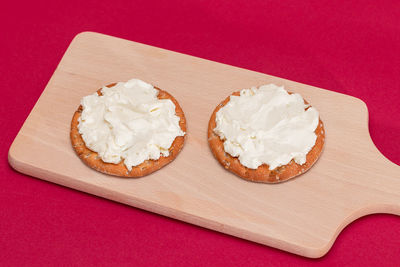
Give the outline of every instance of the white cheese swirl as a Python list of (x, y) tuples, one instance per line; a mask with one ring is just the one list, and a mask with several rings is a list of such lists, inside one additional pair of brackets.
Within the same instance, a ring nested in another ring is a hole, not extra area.
[(289, 94), (283, 87), (279, 87), (273, 84), (268, 84), (258, 88), (244, 89), (240, 91), (240, 96), (230, 96), (230, 101), (216, 113), (216, 126), (214, 131), (224, 142), (224, 150), (232, 156), (237, 157), (242, 165), (252, 169), (256, 169), (263, 164), (268, 164), (270, 170), (288, 164), (292, 159), (300, 165), (305, 163), (307, 154), (315, 144), (317, 137), (314, 131), (317, 127), (319, 122), (319, 114), (316, 109), (307, 105), (299, 94)]
[(185, 134), (181, 129), (179, 125), (180, 117), (176, 116), (174, 103), (169, 99), (157, 99), (159, 91), (149, 84), (137, 79), (132, 79), (126, 82), (120, 82), (110, 88), (104, 86), (101, 90), (101, 97), (96, 93), (82, 98), (81, 103), (83, 110), (79, 119), (78, 129), (87, 147), (97, 153), (104, 162), (117, 164), (123, 160), (125, 165), (129, 171), (146, 160), (155, 160), (159, 159), (161, 155), (167, 157), (169, 154), (169, 149), (177, 136), (182, 136)]

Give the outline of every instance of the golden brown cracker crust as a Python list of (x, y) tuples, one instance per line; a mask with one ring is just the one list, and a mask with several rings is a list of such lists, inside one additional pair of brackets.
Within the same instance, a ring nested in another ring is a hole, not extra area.
[[(124, 164), (123, 159), (119, 164), (108, 163), (104, 162), (98, 155), (99, 154), (87, 148), (78, 130), (78, 120), (82, 111), (82, 106), (79, 106), (78, 110), (74, 114), (71, 123), (70, 139), (73, 147), (77, 154), (84, 163), (90, 167), (98, 171), (106, 174), (129, 178), (130, 177), (137, 178), (153, 173), (174, 160), (182, 149), (184, 144), (185, 136), (177, 136), (169, 149), (169, 156), (167, 157), (162, 156), (157, 160), (147, 160), (137, 166), (133, 166), (131, 171), (128, 170)], [(180, 121), (179, 124), (183, 132), (186, 132), (186, 120), (183, 111), (175, 98), (167, 92), (155, 87), (159, 91), (158, 98), (161, 99), (170, 99), (175, 105), (175, 109), (176, 115), (180, 117)], [(111, 87), (115, 85), (115, 83), (111, 84), (106, 86)], [(101, 94), (101, 88), (97, 91), (100, 96)]]
[[(211, 116), (208, 127), (208, 139), (209, 145), (214, 156), (224, 168), (244, 179), (255, 182), (270, 183), (277, 183), (289, 180), (309, 170), (318, 159), (322, 151), (324, 145), (325, 135), (324, 127), (322, 121), (320, 120), (315, 132), (317, 136), (316, 143), (306, 156), (306, 162), (302, 165), (295, 163), (293, 159), (286, 165), (278, 167), (273, 170), (269, 170), (269, 165), (264, 164), (255, 169), (248, 168), (242, 165), (237, 157), (233, 157), (224, 151), (223, 142), (217, 134), (213, 131), (216, 126), (216, 114), (218, 110), (227, 104), (231, 97), (229, 96), (217, 106)], [(231, 95), (240, 95), (240, 92), (235, 92)]]

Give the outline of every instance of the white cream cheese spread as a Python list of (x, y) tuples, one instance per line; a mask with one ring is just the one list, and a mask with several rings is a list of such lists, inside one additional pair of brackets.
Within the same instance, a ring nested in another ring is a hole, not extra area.
[(97, 153), (104, 162), (117, 164), (122, 160), (129, 171), (136, 166), (149, 159), (155, 160), (159, 159), (161, 155), (167, 157), (169, 154), (169, 149), (177, 136), (182, 136), (185, 134), (181, 129), (179, 125), (180, 117), (176, 116), (174, 103), (169, 99), (158, 99), (158, 90), (149, 84), (137, 79), (132, 79), (126, 82), (120, 82), (110, 88), (104, 86), (101, 90), (101, 97), (97, 93), (84, 97), (81, 101), (81, 105), (83, 110), (79, 119), (78, 129), (87, 147)]
[(216, 113), (216, 126), (214, 131), (224, 142), (224, 150), (232, 156), (237, 157), (242, 165), (252, 169), (256, 169), (263, 164), (268, 164), (270, 171), (280, 166), (288, 164), (292, 159), (300, 165), (305, 163), (307, 154), (315, 144), (317, 137), (314, 131), (317, 127), (319, 122), (319, 114), (316, 109), (307, 105), (299, 94), (289, 94), (283, 87), (279, 87), (273, 84), (268, 84), (258, 88), (244, 89), (240, 91), (240, 96), (230, 96), (230, 101)]

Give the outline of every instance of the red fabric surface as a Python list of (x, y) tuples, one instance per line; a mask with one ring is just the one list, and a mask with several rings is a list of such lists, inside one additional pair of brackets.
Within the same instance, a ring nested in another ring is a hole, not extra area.
[(395, 1), (180, 1), (62, 1), (2, 2), (0, 9), (0, 80), (1, 88), (0, 123), (2, 136), (0, 140), (1, 153), (0, 170), (0, 265), (7, 266), (27, 265), (165, 265), (301, 265), (312, 264), (335, 265), (375, 265), (400, 266), (400, 217), (380, 214), (361, 218), (344, 229), (327, 255), (320, 259), (312, 260), (181, 222), (103, 199), (17, 173), (7, 163), (7, 153), (10, 145), (52, 74), (73, 37), (81, 31), (95, 31), (269, 74), (359, 97), (367, 103), (370, 114), (369, 126), (373, 141), (382, 153), (393, 162), (400, 163), (400, 3)]

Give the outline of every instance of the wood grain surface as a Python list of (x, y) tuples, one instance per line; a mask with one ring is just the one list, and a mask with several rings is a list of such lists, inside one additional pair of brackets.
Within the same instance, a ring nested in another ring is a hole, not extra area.
[[(364, 215), (380, 212), (400, 215), (400, 168), (380, 154), (370, 138), (368, 127), (368, 112), (365, 103), (356, 98), (279, 78), (153, 47), (92, 32), (83, 32), (73, 40), (44, 91), (15, 139), (9, 151), (9, 162), (18, 171), (42, 179), (211, 229), (308, 257), (320, 257), (328, 251), (339, 233), (347, 224)], [(326, 132), (326, 143), (321, 157), (310, 171), (295, 179), (284, 183), (271, 185), (248, 182), (225, 170), (214, 158), (207, 144), (207, 127), (210, 116), (216, 105), (228, 95), (234, 91), (269, 83), (283, 85), (290, 91), (299, 93), (319, 110)], [(186, 144), (177, 159), (158, 172), (139, 179), (122, 179), (96, 172), (82, 163), (73, 150), (69, 138), (71, 118), (82, 97), (91, 93), (101, 86), (112, 82), (125, 81), (132, 78), (140, 78), (171, 93), (179, 102), (186, 116), (188, 129)]]

